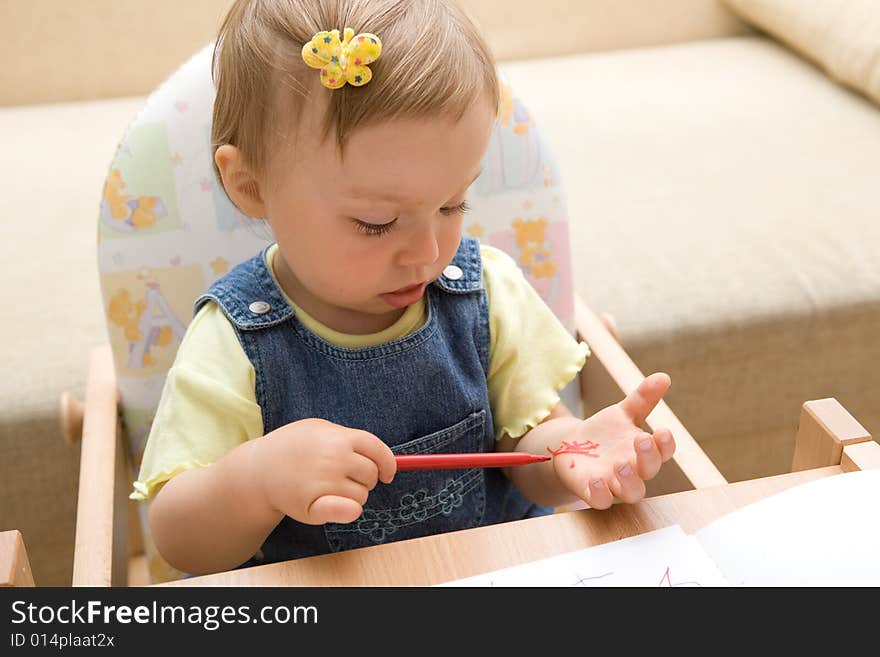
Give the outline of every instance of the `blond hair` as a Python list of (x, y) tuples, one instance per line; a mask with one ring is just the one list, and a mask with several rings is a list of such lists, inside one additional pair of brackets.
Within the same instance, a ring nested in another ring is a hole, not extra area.
[[(324, 117), (322, 140), (334, 132), (339, 150), (343, 151), (347, 138), (359, 127), (401, 117), (412, 118), (441, 115), (459, 119), (483, 93), (497, 109), (499, 97), (494, 58), (475, 26), (453, 0), (237, 0), (231, 7), (219, 31), (213, 55), (213, 73), (217, 92), (213, 110), (212, 153), (223, 144), (238, 146), (248, 164), (258, 173), (265, 170), (274, 136), (270, 131), (274, 119), (295, 119), (311, 94), (329, 94), (329, 104)], [(375, 34), (382, 40), (382, 56), (370, 65), (374, 77), (366, 86), (328, 90), (318, 84), (318, 71), (307, 66), (301, 58), (301, 49), (318, 31), (347, 28)]]

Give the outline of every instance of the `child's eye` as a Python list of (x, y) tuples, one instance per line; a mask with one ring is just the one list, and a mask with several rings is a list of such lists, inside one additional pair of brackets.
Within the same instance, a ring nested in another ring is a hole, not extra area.
[(465, 200), (463, 202), (455, 206), (450, 207), (446, 207), (440, 208), (440, 213), (446, 216), (465, 214), (470, 208), (469, 204)]
[[(355, 224), (357, 231), (370, 236), (381, 236), (390, 232), (396, 223), (397, 219), (391, 221), (383, 224), (377, 224), (366, 222), (353, 218), (350, 220)], [(439, 212), (445, 216), (461, 215), (467, 212), (471, 208), (466, 200), (455, 206), (440, 208)]]
[(361, 221), (356, 219), (352, 219), (358, 231), (369, 236), (380, 236), (388, 233), (396, 223), (396, 219), (384, 224), (374, 224)]

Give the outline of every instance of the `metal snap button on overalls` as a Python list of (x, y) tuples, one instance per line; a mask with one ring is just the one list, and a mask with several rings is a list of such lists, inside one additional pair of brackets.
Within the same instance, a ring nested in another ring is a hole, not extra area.
[(257, 314), (264, 314), (268, 312), (271, 308), (270, 304), (264, 301), (255, 301), (249, 305), (249, 309), (252, 313)]
[(447, 279), (452, 280), (458, 280), (462, 278), (463, 274), (462, 269), (457, 266), (453, 265), (449, 265), (444, 269), (443, 274)]

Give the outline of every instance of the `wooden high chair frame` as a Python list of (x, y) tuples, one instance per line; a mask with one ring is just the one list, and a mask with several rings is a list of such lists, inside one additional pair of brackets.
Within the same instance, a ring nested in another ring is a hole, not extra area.
[[(136, 503), (127, 499), (134, 477), (127, 450), (122, 443), (118, 393), (111, 349), (108, 344), (92, 350), (90, 358), (85, 404), (66, 392), (61, 401), (62, 431), (68, 440), (82, 439), (73, 574), (73, 586), (123, 586), (131, 583), (148, 584)], [(614, 321), (608, 316), (598, 317), (576, 296), (575, 303), (577, 337), (589, 344), (592, 352), (579, 376), (585, 416), (618, 401), (637, 386), (644, 376), (617, 341)], [(662, 400), (646, 420), (647, 427), (668, 427), (672, 432), (678, 445), (675, 456), (648, 485), (648, 496), (669, 492), (724, 485), (726, 480), (666, 404)]]

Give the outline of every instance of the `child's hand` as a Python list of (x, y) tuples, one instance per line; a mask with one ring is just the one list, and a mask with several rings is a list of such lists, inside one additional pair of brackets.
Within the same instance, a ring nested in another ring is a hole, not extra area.
[(378, 479), (389, 484), (396, 472), (396, 462), (391, 449), (376, 436), (368, 432), (349, 428), (320, 419), (312, 418), (288, 424), (257, 440), (251, 470), (252, 480), (261, 491), (268, 505), (300, 522), (309, 524), (340, 523), (352, 522), (360, 516), (370, 490), (374, 488)]
[(620, 402), (606, 408), (577, 424), (554, 451), (553, 463), (557, 477), (564, 486), (594, 508), (605, 509), (611, 505), (614, 497), (629, 503), (641, 500), (645, 494), (645, 481), (655, 477), (663, 463), (672, 457), (676, 446), (670, 431), (658, 428), (652, 435), (643, 431), (641, 427), (647, 417), (665, 393), (671, 382), (667, 374), (655, 373), (644, 379), (636, 389)]

